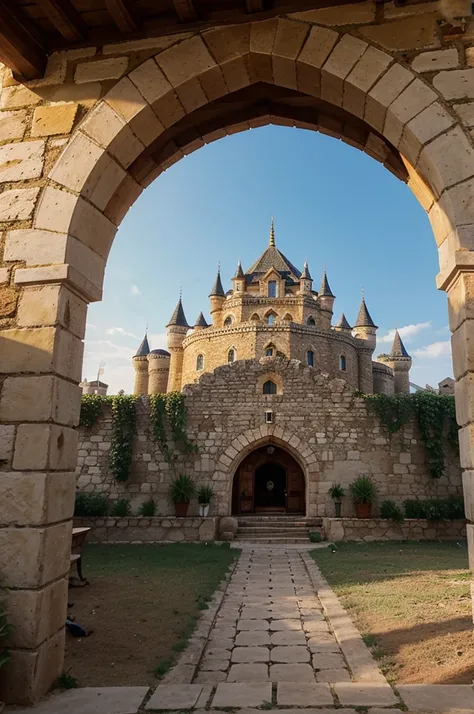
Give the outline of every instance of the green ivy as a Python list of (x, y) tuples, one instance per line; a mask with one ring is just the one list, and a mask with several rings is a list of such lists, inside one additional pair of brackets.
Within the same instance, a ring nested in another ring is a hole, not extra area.
[(133, 451), (133, 439), (136, 432), (136, 398), (131, 395), (120, 394), (111, 398), (112, 424), (112, 429), (113, 433), (109, 455), (109, 463), (110, 469), (115, 479), (122, 482), (128, 480), (132, 461)]
[(171, 455), (167, 440), (166, 425), (166, 412), (167, 394), (154, 394), (149, 397), (150, 413), (150, 417), (153, 429), (153, 433), (155, 438), (158, 443), (161, 452), (166, 462), (170, 462)]
[(184, 396), (179, 392), (172, 392), (167, 394), (158, 394), (150, 396), (149, 400), (150, 406), (150, 416), (153, 428), (154, 435), (159, 445), (160, 450), (167, 462), (175, 460), (178, 456), (173, 454), (168, 444), (167, 431), (167, 424), (168, 424), (174, 444), (177, 446), (181, 445), (185, 454), (197, 453), (197, 447), (193, 441), (189, 439), (186, 430), (186, 410)]
[(428, 467), (432, 477), (437, 479), (443, 475), (445, 470), (445, 434), (448, 442), (455, 451), (459, 454), (458, 431), (458, 426), (456, 422), (454, 397), (450, 395), (440, 395), (426, 391), (413, 394), (379, 395), (363, 395), (370, 409), (376, 413), (386, 431), (391, 435), (398, 431), (407, 424), (412, 416), (416, 417), (427, 456)]
[(80, 415), (80, 426), (90, 427), (94, 426), (102, 414), (103, 404), (107, 402), (110, 398), (105, 397), (101, 395), (83, 395), (82, 397)]

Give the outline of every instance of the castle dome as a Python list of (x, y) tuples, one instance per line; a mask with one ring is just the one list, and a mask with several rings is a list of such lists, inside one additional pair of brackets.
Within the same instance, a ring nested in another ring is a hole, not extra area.
[(275, 245), (274, 227), (272, 218), (269, 244), (265, 251), (245, 273), (246, 281), (251, 282), (258, 280), (263, 275), (273, 268), (279, 273), (281, 277), (296, 283), (301, 277), (301, 273), (286, 257)]
[(153, 349), (155, 350), (150, 350), (152, 351), (148, 354), (154, 354), (164, 356), (170, 356), (170, 353), (167, 351), (163, 349)]

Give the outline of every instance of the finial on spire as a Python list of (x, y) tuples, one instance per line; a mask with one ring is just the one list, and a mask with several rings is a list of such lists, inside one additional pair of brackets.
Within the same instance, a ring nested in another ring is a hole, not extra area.
[(274, 222), (274, 218), (272, 215), (270, 231), (269, 246), (274, 247), (275, 245), (275, 241)]

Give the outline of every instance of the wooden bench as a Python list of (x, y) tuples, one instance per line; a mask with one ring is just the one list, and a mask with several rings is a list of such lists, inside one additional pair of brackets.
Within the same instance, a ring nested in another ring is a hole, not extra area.
[(92, 529), (89, 527), (77, 527), (72, 529), (71, 555), (70, 558), (70, 566), (76, 565), (77, 572), (79, 579), (83, 585), (88, 584), (88, 581), (83, 577), (82, 568), (82, 548), (88, 533)]

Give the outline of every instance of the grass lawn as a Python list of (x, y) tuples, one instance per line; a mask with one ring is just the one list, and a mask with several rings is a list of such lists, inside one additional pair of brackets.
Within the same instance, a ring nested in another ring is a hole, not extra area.
[(206, 602), (212, 595), (237, 556), (237, 551), (220, 545), (190, 544), (151, 545), (87, 545), (83, 553), (83, 572), (90, 582), (90, 586), (69, 589), (70, 613), (78, 623), (94, 633), (89, 637), (77, 639), (68, 634), (64, 670), (77, 679), (80, 686), (146, 685), (156, 682), (156, 677), (164, 673), (187, 641)]
[(348, 610), (390, 680), (400, 683), (438, 683), (449, 684), (472, 683), (474, 676), (474, 646), (467, 550), (466, 543), (379, 543), (366, 544), (350, 543), (339, 543), (333, 553), (330, 548), (314, 551), (312, 555), (326, 578)]

